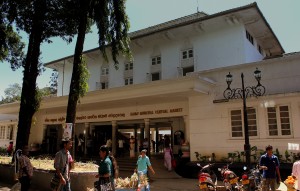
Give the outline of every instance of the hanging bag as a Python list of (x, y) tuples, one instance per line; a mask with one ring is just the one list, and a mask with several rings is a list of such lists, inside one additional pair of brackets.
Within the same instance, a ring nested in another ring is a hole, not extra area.
[(60, 177), (55, 173), (51, 180), (50, 185), (51, 189), (54, 190), (58, 190), (58, 188), (60, 184)]
[[(61, 190), (60, 189), (61, 185), (60, 181), (60, 177), (58, 176), (56, 172), (55, 173), (50, 182), (50, 188), (55, 191)], [(66, 170), (67, 163), (69, 162), (69, 158), (67, 155), (67, 160), (64, 167), (62, 174), (64, 174)]]
[(94, 182), (94, 186), (97, 190), (98, 191), (114, 191), (114, 187), (111, 182), (109, 177), (101, 177), (100, 176), (99, 181)]

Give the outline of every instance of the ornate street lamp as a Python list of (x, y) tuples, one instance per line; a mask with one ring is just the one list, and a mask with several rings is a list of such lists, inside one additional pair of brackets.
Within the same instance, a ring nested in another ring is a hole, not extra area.
[(244, 148), (246, 159), (246, 163), (249, 168), (250, 166), (250, 148), (248, 126), (248, 120), (246, 102), (246, 98), (249, 97), (254, 97), (263, 96), (265, 92), (265, 87), (261, 85), (260, 81), (261, 79), (261, 72), (257, 67), (254, 72), (254, 76), (257, 81), (257, 85), (256, 86), (252, 86), (244, 87), (244, 76), (242, 72), (241, 74), (242, 84), (242, 88), (239, 88), (231, 89), (230, 86), (233, 78), (231, 74), (226, 75), (226, 81), (228, 86), (226, 90), (223, 93), (224, 98), (227, 99), (237, 99), (242, 98), (243, 100), (243, 109), (244, 123), (244, 127), (245, 141)]

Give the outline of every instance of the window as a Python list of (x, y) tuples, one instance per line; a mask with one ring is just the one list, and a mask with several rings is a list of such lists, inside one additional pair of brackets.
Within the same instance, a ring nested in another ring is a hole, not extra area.
[(103, 67), (101, 70), (101, 75), (108, 75), (109, 73), (109, 68)]
[(193, 49), (190, 49), (182, 51), (182, 59), (194, 58), (193, 57)]
[(133, 84), (133, 78), (126, 78), (125, 81), (125, 85), (128, 85)]
[(190, 66), (192, 67), (187, 67), (183, 68), (182, 72), (183, 70), (183, 76), (187, 76), (185, 75), (190, 72), (194, 72), (194, 66)]
[[(238, 109), (240, 110), (232, 110), (231, 113), (231, 133), (232, 137), (236, 138), (240, 137), (244, 137), (244, 119), (242, 114), (242, 110)], [(249, 136), (257, 136), (257, 130), (256, 113), (256, 109), (254, 108), (247, 108), (248, 126), (248, 130)]]
[(108, 89), (108, 82), (101, 82), (101, 89)]
[(153, 57), (152, 60), (152, 65), (157, 65), (161, 64), (161, 57), (159, 56), (155, 57)]
[(259, 53), (263, 54), (263, 50), (262, 50), (261, 46), (258, 45), (258, 49)]
[(125, 66), (125, 70), (127, 71), (128, 70), (132, 70), (133, 68), (133, 62), (128, 62), (130, 63), (126, 63)]
[(247, 30), (246, 32), (246, 37), (251, 43), (252, 44), (254, 45), (254, 39), (253, 38)]
[(0, 129), (0, 139), (5, 139), (6, 138), (5, 135), (5, 126), (1, 126)]
[(151, 76), (151, 80), (154, 81), (160, 80), (160, 73), (152, 73)]
[(289, 107), (287, 106), (281, 106), (277, 107), (267, 107), (268, 119), (269, 135), (272, 136), (284, 136), (291, 135), (290, 121), (289, 114)]
[(7, 129), (6, 135), (6, 139), (13, 139), (11, 138), (12, 126), (8, 126)]

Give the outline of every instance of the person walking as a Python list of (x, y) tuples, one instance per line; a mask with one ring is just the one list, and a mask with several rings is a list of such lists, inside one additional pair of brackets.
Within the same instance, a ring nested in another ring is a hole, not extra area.
[(118, 155), (119, 157), (124, 156), (124, 141), (122, 138), (118, 140)]
[(13, 141), (10, 141), (8, 146), (7, 149), (7, 155), (10, 156), (12, 155), (13, 151)]
[(104, 145), (100, 147), (99, 155), (101, 160), (99, 164), (98, 173), (98, 174), (94, 177), (99, 179), (98, 181), (98, 185), (96, 186), (99, 191), (105, 190), (115, 190), (114, 187), (114, 179), (112, 173), (113, 168), (111, 159), (109, 157), (109, 151), (108, 147), (105, 146), (107, 145)]
[(131, 135), (130, 142), (130, 158), (134, 158), (135, 156), (135, 138), (132, 136)]
[(70, 155), (71, 155), (69, 151), (72, 147), (72, 140), (68, 139), (63, 139), (62, 141), (61, 148), (62, 146), (61, 150), (56, 153), (54, 161), (54, 167), (56, 171), (56, 175), (60, 178), (60, 183), (58, 186), (57, 191), (71, 191), (70, 178), (70, 173), (71, 165), (73, 161), (69, 161), (73, 159), (72, 158)]
[(171, 148), (170, 145), (171, 144), (166, 144), (164, 148), (164, 166), (168, 169), (166, 170), (171, 171), (172, 169), (172, 165), (171, 161), (173, 157), (173, 153)]
[(111, 138), (108, 138), (106, 142), (106, 147), (110, 150), (108, 151), (112, 151), (112, 142)]
[(28, 191), (30, 187), (31, 181), (33, 174), (33, 167), (28, 157), (29, 153), (29, 150), (28, 145), (24, 145), (26, 146), (23, 146), (21, 155), (18, 158), (18, 178), (21, 185), (21, 191)]
[(273, 155), (273, 147), (270, 145), (269, 144), (266, 148), (266, 152), (265, 154), (261, 156), (259, 164), (261, 169), (263, 170), (262, 190), (263, 191), (269, 191), (270, 188), (273, 191), (275, 191), (276, 177), (277, 175), (278, 179), (278, 182), (281, 182), (281, 178), (279, 170), (279, 161), (277, 157), (278, 156)]
[[(148, 167), (149, 168), (154, 176), (155, 172), (153, 168), (152, 167), (149, 157), (146, 155), (147, 151), (148, 150), (144, 149), (142, 151), (141, 149), (141, 154), (138, 158), (137, 163), (137, 167), (138, 177), (139, 185), (140, 185), (142, 177), (143, 176), (147, 176), (148, 171)], [(146, 187), (146, 190), (149, 191), (150, 191), (150, 189), (149, 182)]]
[(93, 155), (93, 141), (91, 135), (89, 135), (87, 139), (86, 146), (88, 158), (89, 156), (91, 158)]
[(292, 171), (292, 175), (294, 179), (298, 180), (297, 183), (296, 187), (299, 188), (296, 190), (299, 190), (300, 188), (300, 154), (299, 152), (296, 156), (296, 160), (293, 164)]
[(152, 148), (152, 152), (156, 152), (156, 142), (153, 140), (151, 140)]

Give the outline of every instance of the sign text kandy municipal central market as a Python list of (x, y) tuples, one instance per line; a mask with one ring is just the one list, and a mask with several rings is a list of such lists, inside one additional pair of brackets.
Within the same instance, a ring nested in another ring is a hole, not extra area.
[[(130, 112), (129, 115), (132, 116), (136, 116), (151, 115), (158, 114), (158, 115), (162, 114), (171, 113), (175, 113), (182, 112), (183, 110), (183, 108), (174, 108), (172, 109), (153, 110), (142, 111), (136, 112)], [(107, 114), (97, 114), (85, 115), (77, 116), (76, 119), (77, 120), (96, 119), (111, 118), (122, 118), (126, 117), (126, 114), (124, 113), (111, 113)], [(60, 121), (58, 122), (63, 122), (65, 121), (65, 117), (62, 117), (58, 118), (50, 118), (52, 119), (47, 118), (46, 117), (45, 122), (55, 122)]]

